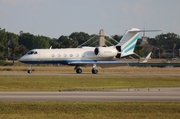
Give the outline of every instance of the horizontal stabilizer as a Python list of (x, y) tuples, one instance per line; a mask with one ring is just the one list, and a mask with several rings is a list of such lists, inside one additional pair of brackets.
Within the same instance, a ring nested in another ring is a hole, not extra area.
[(160, 30), (143, 30), (135, 28), (132, 28), (128, 31), (131, 32), (153, 32), (162, 31)]

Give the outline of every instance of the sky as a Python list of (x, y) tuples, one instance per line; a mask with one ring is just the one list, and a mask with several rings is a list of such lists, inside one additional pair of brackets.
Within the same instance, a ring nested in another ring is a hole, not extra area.
[(100, 29), (104, 29), (106, 35), (123, 35), (125, 31), (131, 28), (146, 29), (157, 29), (163, 31), (152, 33), (147, 33), (146, 31), (146, 36), (154, 38), (158, 34), (171, 32), (180, 35), (180, 0), (0, 0), (0, 28), (13, 33), (17, 34), (21, 31), (26, 33), (28, 32), (35, 35), (41, 35), (46, 36), (52, 38), (58, 38), (62, 35), (68, 36), (74, 32), (84, 32), (90, 34), (98, 34)]

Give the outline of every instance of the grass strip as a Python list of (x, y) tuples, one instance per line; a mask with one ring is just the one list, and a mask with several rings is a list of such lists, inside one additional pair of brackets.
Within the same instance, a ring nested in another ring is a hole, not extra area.
[[(121, 67), (104, 68), (102, 68), (98, 67), (99, 72), (97, 73), (102, 74), (136, 74), (178, 74), (180, 72), (180, 68), (170, 68), (166, 67), (162, 68), (154, 67), (137, 67), (123, 66), (119, 66)], [(34, 73), (47, 73), (49, 74), (54, 73), (58, 74), (68, 73), (74, 73), (75, 75), (75, 71), (73, 66), (67, 66), (45, 65), (38, 65), (40, 66), (35, 65), (33, 68)], [(29, 65), (22, 65), (20, 66), (0, 66), (0, 73), (12, 73), (16, 72), (27, 73), (27, 69), (29, 68)], [(83, 73), (91, 73), (92, 67), (88, 66), (90, 67), (82, 67)]]
[(138, 119), (142, 118), (151, 119), (179, 119), (180, 115), (180, 102), (126, 102), (4, 102), (0, 102), (0, 119), (9, 118), (13, 119), (17, 118), (30, 119), (28, 118), (49, 119), (57, 119), (61, 118), (72, 119), (80, 118), (87, 119), (95, 118), (110, 119), (117, 119), (121, 118), (132, 119)]
[(85, 76), (87, 77), (79, 76), (0, 76), (0, 91), (48, 91), (69, 90), (98, 90), (107, 89), (134, 88), (140, 88), (161, 87), (180, 87), (180, 78), (177, 76), (155, 76), (151, 77), (151, 76), (147, 77), (141, 76), (131, 76), (133, 77), (127, 76)]

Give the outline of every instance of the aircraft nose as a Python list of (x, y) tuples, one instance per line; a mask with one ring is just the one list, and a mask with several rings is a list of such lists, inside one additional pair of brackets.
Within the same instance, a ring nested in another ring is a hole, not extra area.
[(22, 57), (18, 59), (19, 62), (23, 61), (22, 60)]
[(19, 62), (23, 62), (24, 60), (24, 56), (18, 59)]

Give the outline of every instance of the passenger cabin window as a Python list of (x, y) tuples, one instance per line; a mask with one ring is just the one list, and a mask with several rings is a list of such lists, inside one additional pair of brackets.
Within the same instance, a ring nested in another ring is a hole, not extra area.
[(78, 55), (80, 54), (76, 53), (76, 57), (80, 56)]
[(68, 56), (66, 55), (68, 54), (64, 54), (64, 57)]
[(70, 57), (73, 57), (73, 54), (70, 54)]

